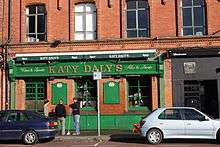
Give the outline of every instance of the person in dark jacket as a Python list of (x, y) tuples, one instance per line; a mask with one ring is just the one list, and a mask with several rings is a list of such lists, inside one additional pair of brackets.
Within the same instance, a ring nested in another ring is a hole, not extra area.
[(75, 135), (80, 135), (80, 102), (75, 98), (73, 98), (73, 103), (69, 105), (70, 107), (71, 109), (72, 107), (72, 112), (74, 125), (76, 133), (72, 134)]
[(65, 124), (66, 110), (64, 104), (63, 106), (63, 101), (61, 100), (59, 100), (59, 104), (56, 105), (55, 110), (55, 114), (57, 118), (61, 125), (62, 130), (61, 128), (61, 134), (64, 135), (65, 135)]

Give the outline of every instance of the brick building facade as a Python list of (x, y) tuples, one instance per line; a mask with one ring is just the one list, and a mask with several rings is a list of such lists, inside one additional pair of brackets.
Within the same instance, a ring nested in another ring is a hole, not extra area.
[[(96, 106), (98, 95), (100, 99), (100, 108), (102, 129), (106, 129), (110, 128), (117, 129), (130, 129), (132, 124), (139, 121), (140, 117), (148, 112), (160, 107), (167, 106), (183, 106), (184, 102), (179, 102), (179, 99), (173, 90), (173, 86), (178, 79), (174, 79), (175, 75), (172, 75), (174, 68), (172, 68), (173, 60), (178, 63), (180, 58), (173, 56), (173, 49), (182, 50), (189, 49), (189, 52), (198, 48), (207, 49), (217, 49), (220, 45), (220, 14), (216, 13), (220, 8), (220, 2), (217, 0), (202, 0), (198, 1), (194, 0), (185, 1), (179, 0), (136, 0), (136, 1), (124, 0), (19, 0), (19, 2), (11, 0), (7, 1), (1, 0), (0, 5), (1, 10), (0, 17), (2, 21), (0, 34), (1, 36), (1, 49), (3, 57), (7, 57), (7, 71), (5, 75), (3, 67), (1, 71), (1, 98), (1, 109), (6, 109), (6, 102), (9, 108), (14, 109), (30, 109), (42, 112), (43, 100), (50, 99), (50, 111), (53, 112), (55, 106), (59, 99), (62, 99), (66, 105), (67, 112), (71, 112), (68, 106), (74, 96), (81, 100), (81, 128), (85, 130), (96, 128), (97, 107)], [(102, 72), (102, 79), (97, 81), (93, 79), (93, 72)], [(192, 16), (204, 20), (197, 25), (197, 19), (189, 21)], [(208, 58), (219, 55), (215, 54), (208, 56)], [(182, 63), (175, 65), (182, 66)], [(8, 82), (5, 80), (8, 76)], [(167, 53), (168, 49), (171, 54)], [(71, 120), (69, 116), (67, 120)], [(182, 54), (178, 52), (175, 54)], [(7, 16), (11, 13), (10, 17)]]

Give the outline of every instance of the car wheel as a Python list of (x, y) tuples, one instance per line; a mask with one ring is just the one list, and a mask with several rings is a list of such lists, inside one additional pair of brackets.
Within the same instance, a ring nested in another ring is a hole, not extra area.
[(147, 137), (146, 135), (147, 139), (147, 141), (151, 144), (158, 144), (162, 141), (163, 137), (161, 131), (158, 129), (152, 129), (147, 133)]
[(36, 133), (35, 132), (31, 130), (32, 131), (28, 131), (24, 133), (23, 138), (23, 142), (26, 144), (34, 144), (38, 141), (38, 137)]

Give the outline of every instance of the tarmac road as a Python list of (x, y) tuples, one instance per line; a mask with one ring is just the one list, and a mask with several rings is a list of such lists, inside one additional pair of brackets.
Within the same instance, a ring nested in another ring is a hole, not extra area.
[[(32, 146), (37, 147), (220, 147), (220, 144), (218, 144), (214, 141), (208, 140), (166, 140), (162, 143), (158, 145), (151, 145), (146, 143), (145, 140), (138, 135), (130, 134), (113, 134), (111, 135), (102, 135), (101, 137), (93, 136), (59, 136), (55, 139), (51, 141), (43, 141)], [(0, 147), (25, 147), (23, 146), (29, 147), (29, 145), (24, 145), (20, 142), (13, 142), (9, 141), (11, 142), (0, 142)]]

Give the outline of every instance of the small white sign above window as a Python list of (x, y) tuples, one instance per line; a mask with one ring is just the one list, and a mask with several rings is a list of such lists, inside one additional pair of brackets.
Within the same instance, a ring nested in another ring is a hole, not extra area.
[(196, 73), (196, 62), (184, 62), (184, 70), (185, 74), (191, 74)]
[(61, 88), (63, 86), (62, 83), (57, 83), (57, 88)]

